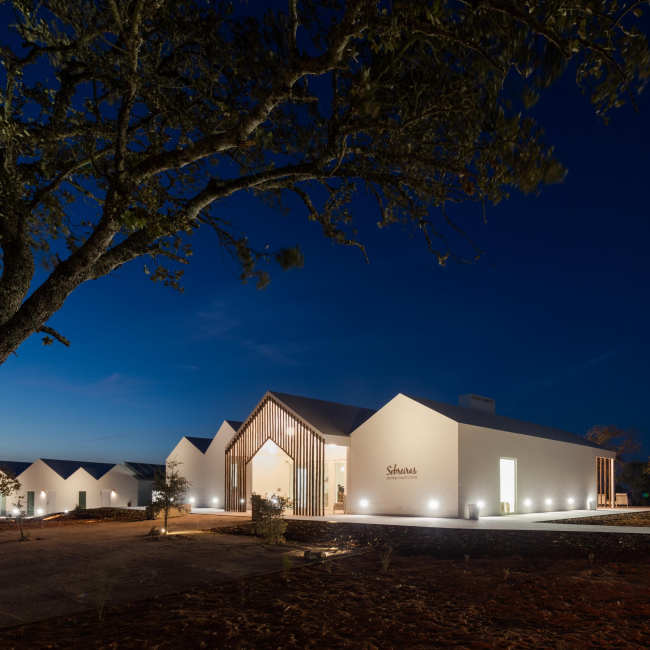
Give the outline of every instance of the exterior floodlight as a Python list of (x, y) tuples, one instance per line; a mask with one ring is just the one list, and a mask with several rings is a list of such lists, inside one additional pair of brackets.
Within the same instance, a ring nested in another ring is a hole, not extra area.
[(218, 501), (218, 500), (217, 498), (213, 498), (212, 502), (215, 503), (219, 502)]
[(160, 532), (163, 532), (164, 534), (165, 530), (164, 528), (160, 530), (162, 531)]
[(364, 499), (360, 501), (360, 503), (361, 507), (365, 507), (364, 508), (368, 506), (368, 501), (365, 499)]
[(569, 504), (573, 504), (574, 503), (574, 499), (573, 498), (569, 498), (568, 501)]
[(40, 508), (37, 512), (38, 515), (42, 515), (43, 514), (43, 510), (41, 509)]
[(550, 505), (552, 504), (552, 500), (550, 499), (546, 499), (545, 503), (547, 504), (545, 505)]
[(190, 503), (194, 503), (195, 499), (193, 497), (189, 499)]
[(480, 508), (484, 507), (484, 505), (485, 505), (483, 501), (478, 501), (476, 505)]
[(69, 511), (68, 510), (64, 510), (64, 513), (67, 514), (68, 514)]
[(13, 510), (13, 514), (19, 514), (19, 510), (16, 508), (14, 509)]
[(438, 502), (434, 500), (429, 502), (429, 508), (434, 509), (436, 509), (438, 506)]
[(526, 499), (524, 502), (524, 505), (529, 506), (531, 505), (531, 501), (530, 499)]

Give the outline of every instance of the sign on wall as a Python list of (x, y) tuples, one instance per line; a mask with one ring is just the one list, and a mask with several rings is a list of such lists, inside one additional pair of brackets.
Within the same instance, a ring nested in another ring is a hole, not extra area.
[(398, 468), (395, 463), (392, 468), (389, 466), (386, 468), (387, 472), (386, 476), (387, 480), (403, 480), (418, 479), (416, 467), (410, 468)]

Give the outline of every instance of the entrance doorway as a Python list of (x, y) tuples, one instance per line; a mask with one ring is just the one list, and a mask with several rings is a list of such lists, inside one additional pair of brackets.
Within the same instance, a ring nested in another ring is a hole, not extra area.
[[(249, 463), (249, 472), (247, 472), (251, 477), (251, 484), (249, 490), (264, 497), (281, 496), (293, 500), (293, 472), (294, 468), (292, 459), (269, 438), (262, 446)], [(300, 470), (297, 480), (300, 486)], [(247, 506), (250, 502), (250, 495), (248, 495)]]
[(512, 514), (516, 512), (516, 459), (500, 458), (500, 508), (501, 514)]

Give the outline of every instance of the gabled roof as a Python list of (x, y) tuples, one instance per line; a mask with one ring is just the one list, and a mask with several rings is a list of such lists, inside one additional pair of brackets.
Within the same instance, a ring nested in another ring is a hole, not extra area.
[(573, 433), (538, 424), (528, 422), (490, 413), (482, 412), (477, 410), (412, 396), (405, 396), (459, 423), (514, 433), (601, 449), (601, 446)]
[(116, 466), (116, 463), (110, 464), (106, 463), (79, 461), (51, 459), (39, 459), (43, 462), (63, 478), (66, 479), (79, 469), (82, 468), (94, 478), (99, 479)]
[(193, 437), (185, 436), (183, 437), (193, 444), (201, 453), (205, 454), (213, 439), (209, 438)]
[(236, 432), (243, 424), (243, 422), (231, 420), (225, 420), (226, 424), (227, 422)]
[(26, 470), (26, 469), (33, 464), (29, 462), (13, 461), (6, 461), (0, 460), (0, 471), (5, 467), (9, 469), (13, 472), (16, 477)]
[(140, 479), (153, 480), (155, 477), (156, 473), (165, 473), (165, 465), (154, 464), (134, 462), (124, 461), (124, 464), (134, 471)]
[(310, 398), (297, 396), (273, 391), (268, 392), (290, 409), (297, 415), (316, 429), (322, 434), (347, 436), (377, 412), (376, 410)]

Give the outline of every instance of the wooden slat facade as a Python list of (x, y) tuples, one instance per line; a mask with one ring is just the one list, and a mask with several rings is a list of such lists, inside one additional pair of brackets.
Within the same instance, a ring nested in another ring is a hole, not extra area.
[(325, 439), (293, 415), (283, 406), (268, 395), (245, 423), (225, 449), (225, 493), (226, 497), (225, 510), (230, 511), (245, 512), (248, 506), (247, 481), (250, 468), (248, 464), (266, 441), (270, 439), (293, 460), (293, 513), (297, 515), (318, 516), (325, 514), (324, 481)]
[(610, 508), (614, 506), (614, 460), (610, 458), (597, 457), (597, 507), (603, 507)]

